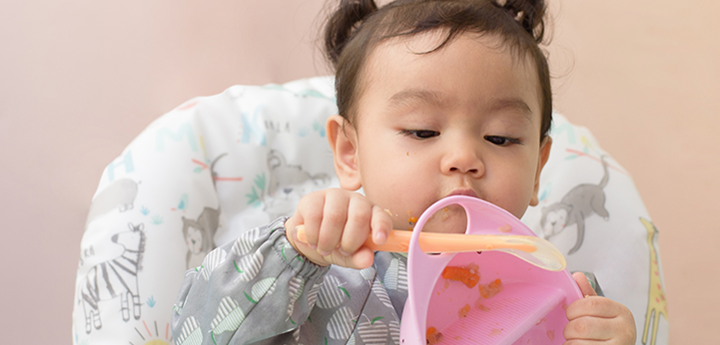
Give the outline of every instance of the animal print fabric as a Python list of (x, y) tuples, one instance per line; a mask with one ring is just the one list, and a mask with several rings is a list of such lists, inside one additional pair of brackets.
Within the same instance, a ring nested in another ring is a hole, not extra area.
[(354, 270), (336, 266), (320, 267), (302, 258), (287, 241), (283, 224), (287, 217), (282, 217), (266, 226), (256, 228), (209, 253), (201, 266), (187, 271), (173, 310), (171, 323), (174, 338), (177, 345), (227, 344), (399, 344), (400, 317), (407, 295), (406, 257), (395, 253), (377, 252), (374, 266), (363, 270)]

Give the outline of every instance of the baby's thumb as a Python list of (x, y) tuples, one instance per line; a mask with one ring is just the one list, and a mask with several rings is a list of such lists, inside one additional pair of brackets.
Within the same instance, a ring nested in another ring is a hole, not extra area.
[(597, 294), (590, 283), (586, 275), (581, 272), (576, 272), (572, 275), (578, 286), (580, 289), (583, 296), (597, 296)]

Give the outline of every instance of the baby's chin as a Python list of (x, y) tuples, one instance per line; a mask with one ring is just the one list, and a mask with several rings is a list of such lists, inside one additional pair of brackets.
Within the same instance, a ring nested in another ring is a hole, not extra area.
[(429, 220), (425, 224), (422, 230), (424, 232), (449, 233), (465, 233), (467, 226), (467, 216), (463, 207), (456, 205), (451, 205), (435, 212)]

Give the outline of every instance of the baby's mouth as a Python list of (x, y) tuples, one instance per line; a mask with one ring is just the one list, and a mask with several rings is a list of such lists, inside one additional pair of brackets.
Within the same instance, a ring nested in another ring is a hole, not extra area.
[(454, 190), (450, 193), (445, 196), (452, 196), (459, 195), (472, 197), (477, 198), (479, 197), (477, 193), (472, 189), (468, 188), (459, 188)]

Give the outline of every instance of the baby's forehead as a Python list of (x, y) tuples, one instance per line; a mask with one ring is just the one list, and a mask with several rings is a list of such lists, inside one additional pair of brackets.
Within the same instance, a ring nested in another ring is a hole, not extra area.
[[(442, 87), (441, 83), (445, 76), (437, 74), (435, 70), (453, 68), (461, 71), (461, 78), (487, 79), (485, 82), (471, 84), (478, 97), (478, 101), (485, 100), (504, 87), (511, 92), (518, 91), (532, 96), (526, 97), (526, 103), (533, 103), (531, 109), (539, 111), (542, 95), (537, 71), (531, 57), (526, 54), (520, 57), (516, 56), (511, 49), (502, 45), (502, 41), (493, 35), (481, 35), (466, 33), (447, 41), (445, 35), (437, 31), (426, 33), (405, 37), (397, 37), (380, 42), (366, 58), (366, 61), (358, 76), (358, 94), (368, 92), (374, 93), (385, 92), (383, 96), (389, 104), (410, 100), (438, 102), (453, 101), (454, 93), (470, 83), (456, 83), (457, 87)], [(512, 95), (501, 95), (498, 106), (504, 107), (520, 105)], [(433, 87), (433, 77), (437, 77), (438, 88)], [(456, 66), (448, 68), (448, 64)]]
[[(540, 89), (538, 71), (533, 56), (529, 52), (520, 50), (507, 42), (500, 35), (486, 33), (480, 34), (471, 32), (461, 33), (453, 37), (448, 37), (446, 30), (436, 29), (416, 34), (387, 38), (369, 46), (358, 73), (357, 83), (358, 81), (359, 91), (371, 84), (382, 76), (387, 74), (394, 68), (402, 67), (403, 62), (423, 59), (430, 60), (437, 55), (452, 54), (457, 51), (456, 46), (460, 45), (477, 47), (475, 49), (485, 51), (489, 54), (501, 56), (500, 60), (512, 66), (515, 71), (521, 73), (528, 83)], [(396, 61), (400, 61), (401, 67)]]

